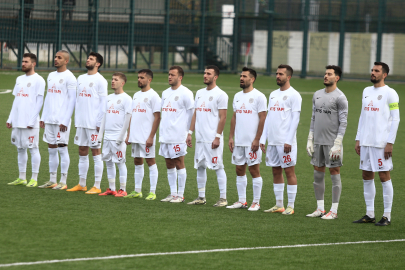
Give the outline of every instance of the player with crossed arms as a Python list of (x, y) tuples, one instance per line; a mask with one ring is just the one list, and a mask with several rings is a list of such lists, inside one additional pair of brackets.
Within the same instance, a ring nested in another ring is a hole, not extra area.
[[(58, 69), (50, 73), (47, 80), (48, 84), (48, 89), (40, 123), (41, 128), (45, 128), (43, 139), (44, 142), (48, 143), (50, 180), (38, 187), (41, 188), (50, 188), (58, 190), (62, 190), (67, 189), (67, 175), (70, 163), (70, 159), (68, 151), (68, 147), (71, 123), (71, 119), (76, 101), (76, 90), (77, 82), (75, 77), (71, 71), (66, 68), (69, 61), (70, 56), (67, 51), (61, 50), (56, 53), (54, 61), (54, 66)], [(59, 160), (58, 151), (60, 155), (61, 175), (60, 183), (57, 185), (57, 171), (59, 164)]]
[[(184, 192), (187, 176), (184, 162), (184, 158), (187, 153), (186, 141), (194, 107), (193, 93), (186, 87), (181, 84), (184, 76), (184, 70), (179, 66), (173, 66), (169, 69), (168, 82), (171, 87), (162, 92), (161, 113), (162, 117), (160, 126), (159, 139), (160, 145), (159, 154), (165, 158), (167, 170), (167, 176), (171, 192), (172, 193), (160, 201), (164, 202), (179, 203), (184, 202)], [(178, 181), (178, 190), (177, 188)]]
[[(102, 151), (102, 159), (106, 162), (107, 174), (109, 186), (105, 192), (98, 194), (101, 196), (112, 195), (116, 197), (123, 197), (127, 195), (126, 189), (127, 175), (127, 168), (125, 163), (126, 159), (126, 150), (127, 146), (124, 142), (131, 117), (132, 103), (132, 99), (128, 94), (124, 92), (123, 88), (127, 80), (126, 75), (120, 72), (115, 72), (112, 77), (111, 88), (114, 90), (113, 94), (108, 95), (105, 111), (99, 132), (98, 141), (100, 144), (104, 136)], [(116, 177), (116, 169), (115, 165), (116, 163), (119, 170), (120, 189), (117, 193), (116, 189), (115, 179)]]
[[(324, 82), (325, 88), (315, 92), (312, 101), (313, 109), (307, 145), (308, 156), (312, 157), (311, 163), (314, 167), (314, 180), (313, 184), (317, 203), (317, 209), (312, 213), (307, 215), (307, 217), (320, 217), (323, 219), (336, 219), (338, 206), (342, 187), (340, 173), (340, 167), (342, 166), (343, 154), (343, 148), (342, 143), (347, 125), (348, 103), (347, 99), (343, 92), (337, 88), (337, 84), (341, 77), (342, 71), (340, 67), (332, 65), (328, 65), (324, 77)], [(329, 167), (332, 183), (332, 206), (329, 212), (325, 215), (324, 203), (325, 183), (325, 167)]]
[[(19, 177), (7, 185), (25, 185), (28, 187), (36, 187), (41, 158), (38, 146), (39, 140), (39, 113), (42, 107), (45, 87), (45, 80), (34, 70), (36, 65), (37, 58), (35, 54), (29, 53), (25, 53), (23, 57), (21, 69), (25, 74), (18, 77), (12, 93), (15, 96), (10, 114), (6, 124), (8, 129), (12, 128), (11, 139), (11, 143), (17, 147), (18, 157)], [(32, 175), (31, 179), (27, 185), (26, 170), (28, 157), (27, 152), (27, 147), (31, 153)]]
[(262, 134), (266, 117), (266, 109), (267, 101), (265, 95), (253, 87), (255, 81), (257, 76), (256, 71), (246, 67), (243, 67), (240, 77), (240, 86), (243, 90), (234, 95), (233, 108), (234, 112), (231, 121), (231, 125), (229, 137), (229, 148), (232, 153), (232, 164), (236, 164), (236, 172), (237, 176), (236, 183), (238, 192), (239, 200), (232, 205), (226, 207), (230, 209), (247, 208), (246, 193), (247, 181), (246, 168), (247, 166), (252, 177), (253, 189), (253, 201), (248, 211), (256, 211), (260, 210), (260, 201), (263, 182), (260, 172), (260, 165), (262, 157), (262, 153), (259, 147), (259, 141)]

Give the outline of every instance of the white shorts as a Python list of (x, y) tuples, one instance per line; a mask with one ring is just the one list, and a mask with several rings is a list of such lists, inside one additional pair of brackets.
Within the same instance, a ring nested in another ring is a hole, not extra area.
[(18, 148), (38, 148), (39, 142), (39, 128), (27, 129), (29, 128), (12, 128), (11, 139), (11, 143), (17, 147)]
[(262, 163), (261, 162), (262, 156), (262, 152), (260, 148), (258, 151), (254, 152), (251, 151), (251, 146), (235, 146), (233, 150), (232, 157), (232, 164), (237, 165), (243, 165), (248, 164), (246, 165), (251, 166)]
[(199, 142), (201, 143), (196, 143), (194, 161), (194, 168), (197, 169), (200, 167), (207, 168), (207, 167), (212, 170), (216, 170), (225, 168), (224, 167), (223, 162), (223, 148), (224, 146), (223, 141), (216, 149), (212, 149), (212, 143), (203, 143)]
[(187, 155), (187, 147), (186, 143), (177, 143), (173, 144), (169, 143), (170, 144), (162, 143), (160, 145), (159, 154), (165, 158), (168, 158), (172, 159)]
[(97, 139), (99, 133), (96, 129), (92, 129), (82, 128), (78, 127), (76, 130), (76, 134), (74, 139), (74, 143), (77, 145), (81, 146), (85, 146), (89, 147), (93, 149), (100, 149), (102, 144), (98, 142)]
[(69, 142), (70, 128), (71, 126), (69, 122), (69, 125), (67, 129), (68, 130), (64, 132), (60, 131), (60, 129), (59, 124), (45, 124), (45, 130), (43, 136), (43, 141), (49, 144), (54, 144), (52, 145), (59, 144), (68, 144)]
[(378, 172), (381, 171), (389, 171), (393, 170), (392, 156), (388, 159), (385, 159), (384, 154), (384, 148), (380, 148), (364, 146), (360, 146), (360, 169), (366, 171)]
[(284, 151), (284, 145), (269, 145), (267, 146), (266, 157), (266, 165), (272, 167), (279, 167), (286, 168), (291, 167), (296, 165), (297, 155), (297, 145), (292, 145), (291, 150), (291, 152), (287, 154)]
[(125, 163), (126, 161), (126, 153), (127, 145), (123, 142), (119, 145), (116, 144), (116, 141), (112, 140), (105, 140), (103, 141), (102, 154), (102, 160), (104, 161), (108, 161), (112, 160), (113, 163)]
[(146, 147), (146, 144), (134, 143), (132, 143), (132, 152), (131, 156), (134, 158), (155, 158), (155, 145), (153, 145), (150, 147)]
[(329, 168), (340, 167), (344, 164), (342, 164), (343, 154), (343, 146), (342, 144), (341, 149), (342, 155), (339, 160), (334, 161), (329, 159), (329, 153), (330, 151), (333, 146), (331, 145), (323, 145), (315, 144), (314, 147), (314, 152), (310, 163), (315, 166), (318, 167), (325, 167)]

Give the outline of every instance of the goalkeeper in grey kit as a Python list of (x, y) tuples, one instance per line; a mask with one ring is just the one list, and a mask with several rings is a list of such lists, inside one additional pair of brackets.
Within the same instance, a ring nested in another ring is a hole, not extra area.
[[(337, 84), (341, 77), (342, 72), (341, 67), (330, 65), (326, 67), (324, 79), (325, 88), (315, 92), (313, 98), (313, 108), (312, 117), (308, 139), (307, 148), (308, 155), (312, 157), (311, 163), (314, 167), (314, 189), (317, 202), (317, 209), (312, 213), (307, 215), (307, 217), (320, 217), (323, 219), (336, 219), (338, 206), (342, 187), (340, 175), (340, 167), (342, 166), (343, 154), (343, 147), (342, 143), (347, 125), (348, 103), (347, 99), (343, 92), (337, 88)], [(329, 212), (325, 214), (324, 202), (325, 184), (325, 167), (329, 167), (332, 183), (332, 206)]]

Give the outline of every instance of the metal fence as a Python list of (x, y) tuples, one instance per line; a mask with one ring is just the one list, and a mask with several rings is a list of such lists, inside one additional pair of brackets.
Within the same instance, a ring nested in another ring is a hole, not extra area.
[(301, 77), (321, 75), (326, 65), (333, 64), (341, 66), (347, 77), (367, 77), (374, 61), (382, 60), (390, 66), (392, 77), (405, 81), (405, 20), (401, 13), (405, 0), (210, 0), (115, 0), (0, 0), (0, 41), (1, 45), (0, 68), (20, 69), (22, 52), (35, 52), (39, 58), (38, 69), (52, 69), (54, 53), (60, 49), (67, 49), (72, 55), (70, 69), (82, 69), (89, 51), (97, 51), (105, 57), (104, 69), (134, 71), (141, 68), (150, 68), (156, 71), (165, 71), (173, 64), (182, 65), (186, 70), (201, 71), (207, 64), (216, 64), (223, 72), (237, 72), (246, 65), (268, 75), (281, 63), (291, 65)]

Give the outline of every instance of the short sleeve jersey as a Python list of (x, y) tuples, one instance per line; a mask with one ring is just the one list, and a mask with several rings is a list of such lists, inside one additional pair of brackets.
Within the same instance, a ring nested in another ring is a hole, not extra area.
[[(346, 97), (340, 89), (336, 88), (333, 92), (328, 93), (323, 89), (316, 91), (313, 96), (313, 106), (314, 128), (314, 143), (322, 145), (333, 145), (339, 131), (343, 136), (345, 131), (347, 120), (348, 106), (348, 102)], [(342, 114), (345, 121), (343, 129), (338, 130), (341, 125), (339, 118)]]
[(84, 74), (78, 77), (77, 82), (77, 93), (75, 117), (75, 126), (85, 128), (92, 129), (96, 129), (97, 121), (97, 117), (99, 112), (99, 108), (102, 96), (107, 96), (107, 88), (108, 84), (106, 79), (99, 73), (92, 75)]
[(49, 73), (47, 81), (48, 86), (47, 89), (47, 96), (46, 94), (41, 120), (49, 124), (61, 124), (65, 116), (66, 110), (67, 112), (69, 102), (69, 98), (68, 91), (76, 90), (77, 82), (75, 77), (71, 71), (67, 70), (63, 72), (56, 71)]
[(164, 143), (185, 143), (187, 138), (188, 126), (188, 115), (187, 110), (191, 110), (194, 108), (194, 104), (193, 93), (187, 88), (182, 85), (174, 91), (170, 88), (162, 92), (161, 111), (161, 120), (159, 134), (159, 142)]
[(361, 122), (361, 126), (358, 127), (358, 131), (356, 139), (360, 141), (360, 146), (367, 146), (379, 148), (385, 148), (388, 138), (392, 121), (390, 114), (390, 109), (398, 109), (399, 97), (396, 91), (388, 86), (386, 85), (376, 89), (374, 86), (368, 87), (364, 89), (362, 99)]
[[(27, 128), (31, 119), (32, 115), (32, 109), (36, 107), (36, 102), (37, 96), (44, 95), (45, 85), (45, 80), (39, 75), (36, 73), (30, 76), (22, 75), (17, 78), (15, 86), (12, 93), (15, 97), (13, 105), (14, 108), (10, 117), (10, 122), (14, 128)], [(35, 122), (33, 128), (39, 128), (39, 115), (38, 118)]]
[(105, 131), (104, 140), (117, 140), (120, 133), (124, 125), (125, 119), (125, 115), (131, 113), (132, 105), (132, 100), (130, 96), (124, 92), (120, 94), (112, 94), (108, 95), (107, 100), (108, 100), (107, 105), (105, 118)]
[[(145, 144), (147, 139), (148, 139), (152, 129), (153, 123), (155, 119), (154, 114), (156, 112), (160, 112), (161, 108), (161, 99), (157, 93), (157, 92), (152, 89), (145, 92), (139, 91), (134, 94), (132, 101), (132, 113), (130, 129), (129, 142), (136, 143)], [(153, 141), (155, 143), (156, 134)]]
[[(292, 112), (300, 112), (301, 110), (302, 99), (299, 93), (292, 87), (291, 87), (286, 90), (282, 91), (279, 89), (274, 91), (270, 94), (268, 108), (268, 115), (269, 121), (267, 127), (268, 145), (284, 145), (286, 140), (287, 135), (289, 131), (292, 119)], [(295, 130), (294, 138), (292, 143), (293, 145), (297, 144), (296, 137), (296, 132)]]
[(219, 110), (223, 109), (227, 109), (228, 105), (228, 95), (222, 90), (217, 86), (209, 91), (205, 88), (200, 90), (196, 93), (194, 106), (196, 111), (196, 117), (195, 130), (196, 142), (212, 143), (217, 133), (217, 129), (220, 118), (219, 117)]
[(259, 113), (266, 111), (267, 100), (264, 94), (254, 88), (253, 90), (247, 93), (241, 91), (235, 94), (233, 102), (233, 109), (236, 114), (235, 137), (235, 146), (251, 146), (252, 143), (256, 136), (259, 123)]

